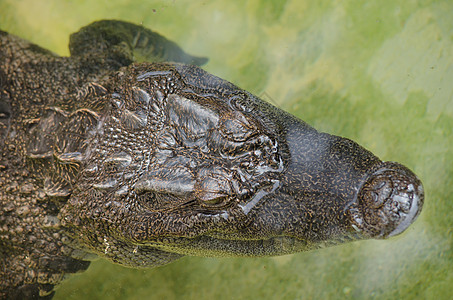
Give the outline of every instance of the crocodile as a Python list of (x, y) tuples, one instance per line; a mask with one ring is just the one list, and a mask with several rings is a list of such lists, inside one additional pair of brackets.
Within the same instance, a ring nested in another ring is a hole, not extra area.
[(121, 265), (137, 268), (149, 268), (164, 265), (185, 256), (221, 257), (226, 256), (260, 257), (294, 253), (346, 242), (367, 239), (383, 239), (400, 234), (418, 217), (424, 202), (423, 184), (412, 171), (397, 162), (385, 162), (350, 139), (318, 131), (303, 121), (224, 80), (199, 68), (208, 60), (187, 54), (175, 43), (144, 27), (123, 21), (105, 20), (92, 23), (70, 36), (70, 57), (62, 57), (7, 32), (0, 31), (0, 298), (17, 299), (49, 299), (55, 294), (54, 287), (69, 274), (85, 271), (94, 257), (101, 257)]

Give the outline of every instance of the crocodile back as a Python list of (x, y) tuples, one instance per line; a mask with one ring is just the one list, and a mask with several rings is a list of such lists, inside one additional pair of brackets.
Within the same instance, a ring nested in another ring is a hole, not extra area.
[(95, 126), (98, 114), (93, 106), (82, 108), (86, 104), (83, 100), (89, 93), (98, 91), (90, 86), (83, 87), (84, 82), (97, 78), (96, 69), (88, 70), (84, 58), (75, 60), (65, 57), (61, 57), (10, 34), (0, 31), (0, 208), (2, 212), (0, 219), (0, 297), (31, 297), (39, 293), (43, 296), (52, 291), (53, 285), (59, 283), (65, 274), (87, 269), (89, 262), (79, 260), (84, 254), (65, 245), (57, 216), (60, 209), (68, 198), (77, 171), (84, 138), (88, 129)]

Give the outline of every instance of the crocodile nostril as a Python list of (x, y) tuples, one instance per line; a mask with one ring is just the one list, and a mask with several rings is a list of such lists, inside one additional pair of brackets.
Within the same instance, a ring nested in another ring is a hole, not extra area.
[(392, 195), (393, 185), (391, 181), (386, 177), (382, 175), (378, 175), (370, 182), (364, 186), (364, 201), (371, 207), (375, 209), (382, 207), (391, 196)]

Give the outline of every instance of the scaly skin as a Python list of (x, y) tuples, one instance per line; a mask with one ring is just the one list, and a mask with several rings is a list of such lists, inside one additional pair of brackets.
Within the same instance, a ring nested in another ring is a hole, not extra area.
[(7, 33), (0, 33), (0, 137), (1, 141), (0, 172), (0, 260), (0, 296), (5, 298), (52, 297), (53, 286), (62, 280), (64, 274), (86, 270), (93, 254), (123, 265), (148, 268), (166, 264), (185, 255), (214, 256), (266, 256), (292, 253), (347, 241), (372, 238), (384, 238), (401, 233), (412, 223), (421, 211), (424, 197), (422, 184), (410, 170), (400, 164), (380, 161), (377, 157), (351, 140), (319, 132), (300, 120), (262, 101), (249, 93), (190, 64), (203, 64), (205, 59), (188, 56), (173, 43), (142, 27), (120, 21), (102, 21), (89, 25), (70, 37), (71, 57), (60, 57)]

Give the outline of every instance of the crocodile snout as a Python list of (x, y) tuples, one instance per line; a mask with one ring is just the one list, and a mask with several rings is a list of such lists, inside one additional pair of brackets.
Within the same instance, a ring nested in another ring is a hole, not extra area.
[(424, 191), (422, 183), (412, 171), (405, 167), (397, 163), (391, 162), (385, 162), (379, 166), (377, 170), (367, 177), (359, 189), (357, 196), (356, 202), (358, 209), (353, 212), (353, 227), (357, 230), (365, 233), (375, 238), (384, 238), (400, 234), (412, 224), (418, 216), (421, 211), (424, 200)]

